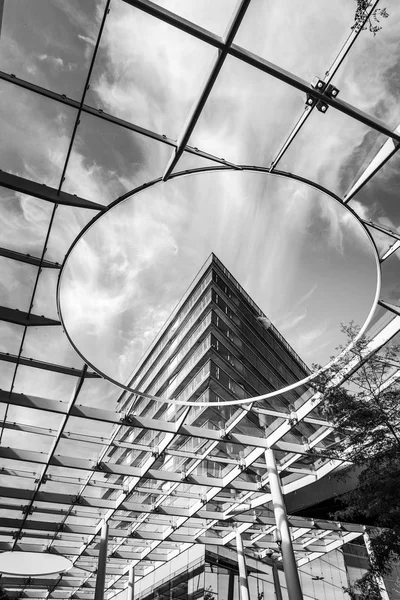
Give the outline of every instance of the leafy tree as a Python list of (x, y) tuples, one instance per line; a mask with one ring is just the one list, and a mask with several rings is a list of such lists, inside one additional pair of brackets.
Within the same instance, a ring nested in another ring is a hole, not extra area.
[[(334, 514), (335, 519), (360, 522), (373, 526), (370, 533), (373, 554), (369, 571), (350, 593), (357, 592), (364, 600), (372, 600), (379, 597), (375, 581), (376, 575), (390, 573), (392, 561), (400, 560), (400, 390), (395, 374), (399, 368), (399, 346), (390, 343), (366, 360), (368, 339), (363, 337), (354, 344), (351, 353), (357, 357), (361, 365), (341, 386), (331, 388), (329, 383), (349, 360), (346, 355), (329, 372), (324, 375), (318, 386), (323, 395), (322, 411), (332, 423), (338, 435), (338, 441), (332, 449), (333, 456), (348, 461), (359, 469), (357, 487), (340, 498), (343, 507)], [(354, 340), (359, 330), (352, 324), (341, 328), (350, 341)]]
[(351, 29), (356, 29), (369, 30), (375, 36), (378, 31), (382, 29), (380, 23), (382, 18), (386, 18), (390, 15), (385, 8), (376, 8), (365, 22), (365, 18), (370, 8), (371, 4), (370, 0), (356, 0), (356, 7), (354, 19), (354, 23)]
[(0, 585), (0, 600), (11, 600), (10, 598), (2, 587)]

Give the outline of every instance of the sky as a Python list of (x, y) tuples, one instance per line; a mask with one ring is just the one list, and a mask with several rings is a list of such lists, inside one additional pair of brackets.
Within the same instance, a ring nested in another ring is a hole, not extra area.
[[(341, 222), (330, 199), (312, 199), (310, 189), (276, 179), (269, 181), (267, 190), (260, 192), (260, 175), (244, 176), (241, 185), (233, 174), (223, 179), (224, 203), (234, 194), (239, 205), (246, 198), (255, 203), (263, 197), (269, 203), (268, 228), (255, 234), (252, 214), (246, 214), (246, 230), (231, 222), (222, 201), (218, 205), (219, 220), (210, 219), (217, 197), (194, 214), (191, 207), (199, 187), (194, 178), (176, 184), (178, 214), (167, 215), (174, 222), (160, 222), (154, 214), (143, 212), (141, 232), (147, 231), (146, 261), (168, 249), (186, 275), (181, 291), (214, 247), (211, 237), (231, 228), (240, 244), (216, 253), (299, 351), (306, 362), (324, 362), (337, 342), (334, 336), (317, 357), (315, 340), (351, 315), (335, 311), (353, 296), (350, 288), (362, 279), (359, 310), (353, 317), (359, 322), (370, 304), (373, 276), (360, 271), (357, 278), (345, 260), (351, 224)], [(120, 0), (112, 0), (85, 103), (174, 139), (178, 138), (211, 67), (216, 52), (196, 39), (152, 18)], [(6, 2), (0, 46), (0, 69), (80, 101), (105, 1), (35, 1)], [(189, 143), (231, 161), (268, 166), (304, 109), (304, 96), (300, 92), (228, 56)], [(351, 1), (253, 1), (237, 34), (236, 43), (309, 81), (325, 75), (349, 33), (353, 8)], [(171, 147), (82, 113), (62, 189), (105, 205), (124, 193), (161, 175), (171, 154)], [(58, 187), (76, 114), (75, 110), (0, 81), (0, 102), (3, 134), (0, 149), (3, 170)], [(281, 161), (278, 167), (311, 179), (342, 195), (387, 138), (331, 108), (325, 115), (315, 110)], [(109, 372), (116, 372), (116, 358), (123, 373), (146, 346), (177, 300), (177, 288), (164, 285), (162, 307), (155, 302), (148, 317), (154, 325), (131, 330), (120, 317), (116, 328), (104, 320), (108, 305), (125, 313), (132, 296), (134, 274), (142, 266), (133, 259), (129, 227), (121, 225), (120, 246), (112, 239), (103, 250), (102, 262), (111, 265), (121, 252), (125, 261), (118, 267), (130, 273), (126, 298), (102, 286), (89, 289), (97, 303), (86, 332), (88, 357), (102, 349), (102, 367), (110, 354)], [(395, 126), (398, 122), (398, 90), (395, 84), (398, 4), (392, 0), (387, 6), (390, 15), (377, 37), (363, 31), (333, 80), (343, 99)], [(53, 216), (53, 205), (2, 188), (0, 245), (39, 256), (52, 222), (45, 258), (61, 263), (72, 240), (94, 215), (92, 211), (59, 206)], [(396, 229), (400, 222), (396, 199), (397, 159), (396, 155), (350, 204), (359, 215)], [(303, 260), (300, 272), (296, 267), (297, 256), (292, 250), (293, 243), (304, 245), (313, 201), (319, 205), (313, 233), (325, 236), (319, 243), (348, 268), (335, 274), (335, 293), (330, 293), (322, 262), (311, 278), (312, 263)], [(30, 329), (24, 343), (23, 355), (80, 367), (82, 363), (59, 328)], [(36, 267), (0, 258), (3, 304), (28, 310), (37, 273)], [(162, 5), (222, 36), (237, 3), (225, 1), (195, 3), (173, 0)], [(32, 312), (58, 318), (55, 297), (57, 271), (45, 270), (40, 274)], [(49, 386), (68, 397), (72, 386), (71, 377), (34, 373), (19, 367), (14, 389), (24, 391), (36, 380), (45, 393)], [(384, 264), (383, 288), (387, 301), (400, 302), (397, 254)], [(280, 293), (264, 295), (250, 280), (246, 260), (258, 260), (265, 277)], [(2, 349), (18, 354), (23, 328), (1, 322)], [(207, 160), (184, 154), (177, 170), (212, 164)], [(176, 238), (180, 220), (194, 230), (192, 254), (189, 243)], [(4, 364), (0, 378), (4, 389), (11, 385), (14, 365)], [(392, 240), (373, 233), (380, 252), (384, 252)], [(79, 307), (71, 304), (77, 322), (81, 322), (84, 299)], [(201, 187), (209, 188), (211, 176), (205, 176)], [(362, 263), (367, 253), (357, 249)], [(303, 279), (307, 265), (310, 276)]]
[(61, 282), (60, 301), (64, 326), (79, 350), (94, 366), (120, 382), (125, 381), (211, 252), (215, 253), (304, 360), (309, 363), (325, 364), (341, 342), (340, 324), (353, 320), (362, 325), (372, 309), (377, 285), (377, 269), (372, 244), (355, 217), (336, 201), (305, 185), (285, 178), (252, 172), (213, 172), (185, 176), (149, 187), (113, 208), (91, 226), (73, 249), (66, 263)]

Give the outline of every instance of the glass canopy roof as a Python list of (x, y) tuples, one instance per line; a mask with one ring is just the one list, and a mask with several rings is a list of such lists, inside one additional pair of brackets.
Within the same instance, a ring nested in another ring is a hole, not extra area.
[[(400, 331), (398, 165), (400, 135), (398, 75), (400, 5), (394, 0), (385, 2), (389, 16), (375, 36), (367, 29), (353, 28), (355, 4), (352, 0), (249, 0), (233, 1), (141, 0), (6, 0), (0, 3), (0, 157), (0, 290), (0, 339), (1, 495), (0, 550), (38, 551), (66, 556), (74, 565), (65, 575), (28, 580), (2, 578), (5, 588), (32, 598), (92, 598), (102, 522), (110, 524), (110, 548), (106, 585), (108, 599), (126, 588), (131, 564), (138, 578), (194, 543), (234, 545), (234, 528), (239, 525), (247, 550), (261, 552), (275, 545), (264, 451), (275, 448), (285, 494), (296, 490), (337, 469), (344, 461), (332, 460), (328, 449), (335, 441), (334, 430), (318, 411), (319, 395), (308, 388), (293, 407), (284, 396), (219, 412), (213, 407), (184, 407), (138, 398), (103, 379), (75, 352), (62, 328), (55, 298), (60, 268), (73, 241), (96, 214), (105, 229), (119, 206), (133, 207), (134, 198), (149, 197), (149, 189), (133, 194), (140, 187), (160, 178), (152, 189), (174, 186), (187, 224), (202, 180), (210, 210), (192, 221), (193, 237), (203, 235), (205, 248), (219, 232), (213, 209), (243, 249), (249, 240), (262, 240), (263, 224), (244, 220), (240, 232), (234, 218), (228, 221), (229, 203), (240, 198), (226, 182), (236, 180), (249, 198), (255, 198), (254, 178), (284, 182), (257, 195), (276, 205), (272, 227), (279, 233), (270, 248), (271, 285), (279, 281), (277, 256), (290, 266), (290, 247), (302, 236), (312, 216), (321, 251), (331, 244), (340, 263), (345, 255), (349, 269), (330, 281), (346, 310), (335, 321), (355, 319), (361, 325), (372, 304), (377, 278), (382, 277), (379, 302), (368, 328), (370, 353), (389, 341)], [(362, 534), (362, 527), (289, 517), (296, 537), (295, 551), (299, 566)], [(371, 275), (371, 265), (347, 219), (336, 217), (346, 204), (380, 260), (379, 274)], [(305, 295), (323, 287), (323, 281), (311, 281), (308, 258), (300, 253), (297, 294)], [(335, 300), (322, 295), (290, 317), (313, 317), (318, 304), (324, 324)], [(305, 188), (314, 190), (319, 207), (300, 215), (295, 200)], [(189, 252), (180, 260), (189, 278), (200, 266)], [(291, 296), (282, 290), (282, 323), (288, 329)], [(213, 179), (224, 190), (228, 212), (219, 211)], [(104, 346), (97, 349), (109, 369), (112, 356)], [(109, 247), (102, 247), (104, 266), (112, 254), (112, 234)], [(125, 228), (117, 242), (127, 245), (131, 230)], [(195, 169), (209, 170), (183, 178), (175, 175)], [(352, 356), (343, 374), (358, 365)], [(238, 266), (240, 278), (253, 265)], [(249, 168), (264, 170), (250, 179)], [(148, 236), (151, 249), (158, 236)], [(314, 528), (328, 533), (315, 537)]]

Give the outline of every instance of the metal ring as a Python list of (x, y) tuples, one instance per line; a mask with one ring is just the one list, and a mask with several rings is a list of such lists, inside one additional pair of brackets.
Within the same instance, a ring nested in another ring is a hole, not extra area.
[[(181, 401), (171, 398), (147, 394), (123, 384), (104, 373), (85, 357), (78, 349), (68, 332), (62, 313), (60, 297), (63, 273), (69, 257), (75, 246), (89, 228), (105, 214), (117, 205), (141, 191), (162, 182), (161, 177), (138, 187), (118, 198), (90, 221), (81, 231), (71, 245), (66, 254), (58, 277), (56, 297), (58, 313), (65, 333), (72, 346), (83, 361), (102, 377), (124, 390), (150, 400), (172, 404), (188, 406), (226, 406), (243, 405), (265, 400), (275, 396), (281, 395), (308, 383), (339, 362), (365, 332), (375, 312), (379, 299), (381, 287), (381, 266), (378, 251), (373, 237), (357, 213), (341, 200), (339, 196), (320, 185), (306, 178), (283, 171), (274, 170), (272, 173), (268, 168), (248, 165), (240, 165), (241, 171), (249, 171), (260, 172), (301, 182), (320, 191), (330, 197), (338, 203), (356, 219), (365, 233), (372, 247), (375, 260), (377, 281), (374, 299), (372, 306), (365, 321), (357, 335), (347, 347), (332, 360), (320, 369), (295, 383), (262, 395), (232, 401), (212, 402)], [(229, 167), (219, 166), (198, 168), (179, 172), (171, 175), (168, 181), (175, 178), (198, 173), (221, 171), (237, 171)]]

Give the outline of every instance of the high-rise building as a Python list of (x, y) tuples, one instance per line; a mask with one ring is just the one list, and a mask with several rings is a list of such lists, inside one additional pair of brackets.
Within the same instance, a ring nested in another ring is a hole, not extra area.
[[(145, 393), (183, 401), (225, 402), (257, 396), (285, 387), (306, 377), (310, 372), (307, 366), (217, 257), (211, 254), (137, 367), (131, 381), (131, 386)], [(304, 387), (284, 395), (287, 401), (280, 406), (287, 408), (290, 402), (295, 403), (305, 392)], [(222, 418), (227, 418), (234, 408), (220, 406), (218, 410)], [(280, 401), (271, 399), (275, 406)]]
[[(229, 401), (256, 396), (284, 387), (306, 377), (311, 371), (218, 258), (213, 254), (208, 258), (135, 370), (129, 385), (147, 394), (185, 401), (220, 402), (218, 406), (193, 406), (184, 421), (189, 426), (213, 428), (222, 432), (238, 411), (238, 406), (225, 405)], [(239, 579), (236, 552), (231, 548), (212, 543), (212, 536), (218, 543), (225, 524), (215, 521), (214, 526), (207, 532), (209, 544), (192, 546), (145, 576), (136, 585), (137, 597), (146, 600), (168, 600), (172, 598), (219, 600), (232, 600), (238, 596)], [(189, 497), (202, 496), (201, 487), (192, 484), (210, 478), (224, 479), (234, 464), (243, 459), (249, 449), (229, 442), (229, 435), (223, 444), (193, 436), (178, 436), (174, 449), (164, 453), (158, 449), (157, 442), (153, 442), (158, 466), (165, 473), (180, 474), (182, 485), (172, 479), (170, 484), (146, 481), (147, 496), (137, 489), (130, 496), (131, 501), (151, 504), (155, 511), (166, 504), (165, 495), (171, 496), (170, 506), (187, 507)], [(302, 565), (299, 574), (305, 596), (337, 598), (340, 590), (348, 585), (343, 557), (340, 551), (332, 551), (325, 563), (318, 560)], [(258, 600), (273, 594), (278, 578), (285, 598), (287, 593), (281, 564), (270, 559), (260, 563), (249, 554), (247, 558), (249, 570), (248, 582), (252, 596)], [(140, 416), (176, 421), (185, 410), (183, 406), (150, 400), (140, 396), (128, 395), (121, 405), (121, 411), (129, 410)], [(297, 389), (264, 402), (262, 406), (287, 412), (302, 405), (313, 394), (305, 385)], [(249, 435), (262, 436), (276, 420), (265, 413), (249, 411), (238, 425), (239, 430)], [(222, 512), (233, 503), (240, 504), (247, 497), (245, 492), (224, 489), (203, 503), (207, 512)], [(141, 465), (141, 453), (118, 448), (113, 458), (136, 465)], [(144, 430), (133, 435), (126, 431), (120, 439), (126, 442), (149, 443), (149, 433)], [(302, 424), (290, 434), (295, 442), (305, 433), (312, 434), (313, 424)], [(254, 482), (260, 479), (259, 471), (255, 468), (243, 471), (242, 481)], [(191, 478), (187, 477), (187, 457), (193, 457), (190, 473)], [(195, 460), (208, 452), (210, 460)]]

